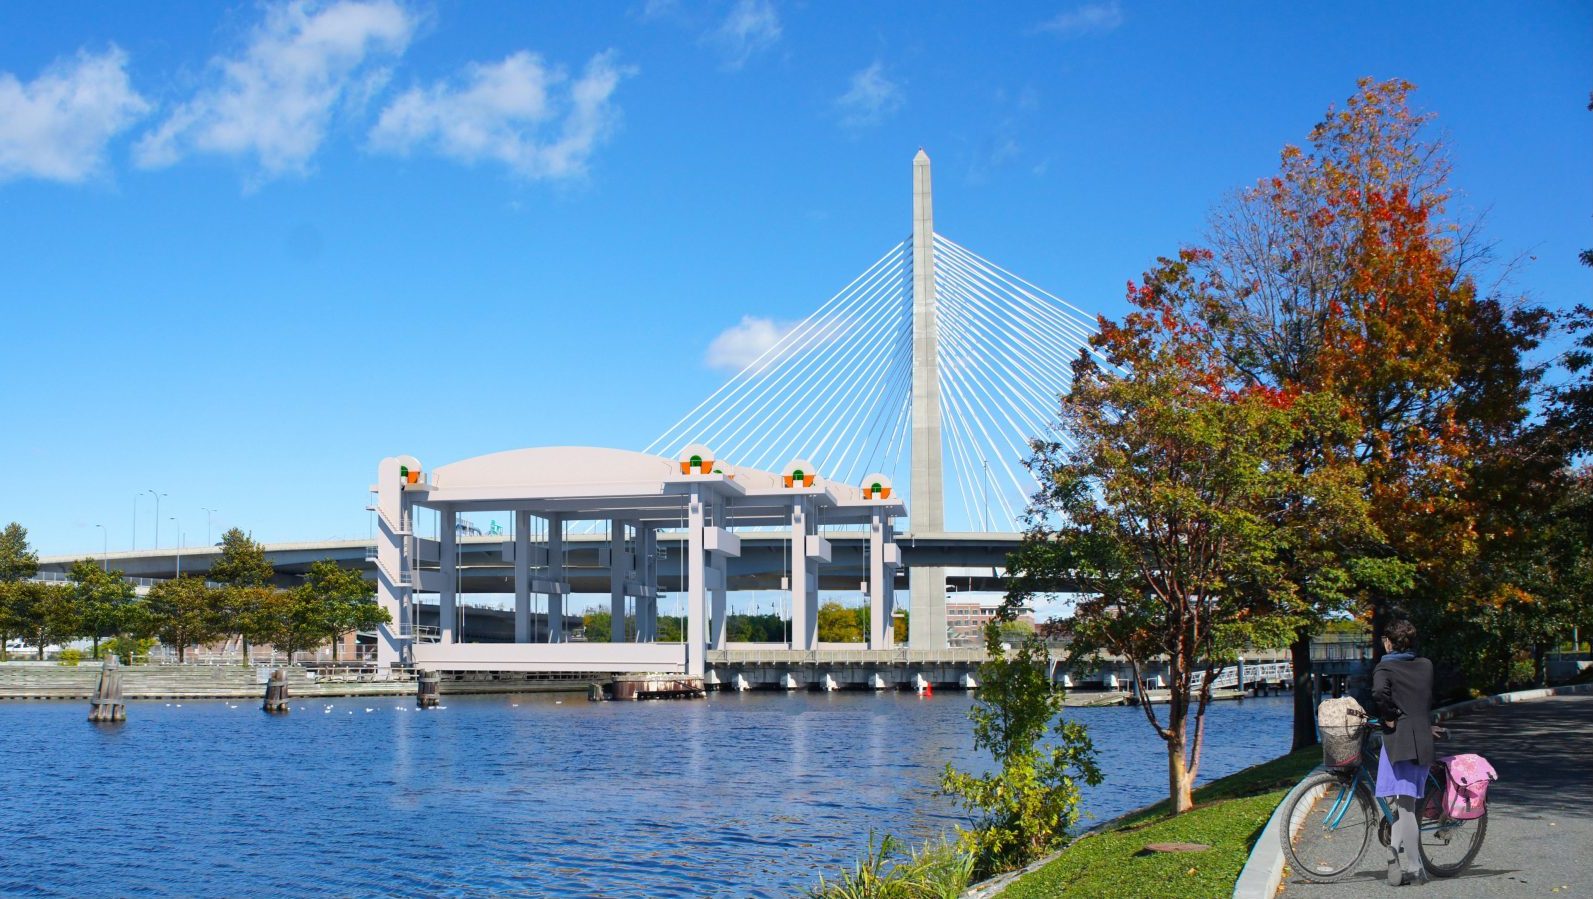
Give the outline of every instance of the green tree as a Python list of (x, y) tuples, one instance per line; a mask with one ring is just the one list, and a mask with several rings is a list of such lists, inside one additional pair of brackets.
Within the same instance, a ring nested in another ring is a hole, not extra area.
[(821, 642), (837, 642), (858, 643), (866, 641), (868, 629), (868, 616), (869, 612), (867, 608), (849, 608), (836, 601), (827, 601), (819, 607), (817, 619), (817, 639)]
[(0, 661), (5, 661), (8, 657), (8, 646), (12, 636), (21, 634), (25, 628), (21, 615), (21, 582), (0, 581)]
[(584, 634), (586, 642), (611, 642), (612, 615), (611, 611), (605, 608), (593, 607), (587, 609), (582, 616)]
[(36, 647), (37, 658), (42, 661), (45, 656), (45, 647), (52, 643), (61, 644), (80, 636), (83, 629), (81, 616), (71, 588), (65, 585), (30, 582), (12, 582), (6, 586), (12, 597), (12, 611), (23, 635)]
[(27, 537), (27, 529), (16, 522), (10, 522), (0, 533), (0, 582), (20, 581), (34, 576), (38, 569), (38, 556), (30, 547)]
[(151, 588), (145, 602), (147, 617), (145, 627), (164, 644), (177, 650), (179, 662), (186, 662), (186, 650), (189, 646), (208, 642), (228, 633), (224, 613), (222, 591), (209, 587), (201, 578), (186, 575), (176, 579), (159, 582)]
[(75, 602), (80, 614), (83, 628), (92, 641), (93, 658), (99, 658), (101, 640), (118, 635), (126, 630), (132, 606), (136, 603), (136, 589), (124, 579), (120, 571), (108, 570), (100, 562), (90, 558), (84, 558), (74, 563), (69, 572), (69, 579)]
[(224, 586), (226, 593), (223, 600), (228, 620), (232, 622), (240, 638), (242, 653), (242, 664), (248, 665), (251, 634), (249, 625), (256, 616), (259, 594), (256, 588), (268, 587), (274, 576), (274, 568), (266, 557), (264, 547), (240, 529), (235, 527), (227, 530), (222, 536), (220, 555), (210, 567), (207, 579)]
[(295, 591), (303, 591), (307, 602), (321, 605), (320, 617), (326, 624), (326, 637), (332, 642), (333, 658), (337, 659), (338, 648), (337, 643), (345, 633), (391, 623), (391, 616), (375, 602), (375, 584), (364, 578), (360, 572), (340, 567), (335, 561), (327, 559), (312, 563), (304, 583)]
[[(961, 833), (964, 846), (975, 858), (976, 878), (1019, 867), (1062, 844), (1078, 818), (1081, 784), (1098, 785), (1102, 777), (1095, 763), (1093, 746), (1083, 725), (1062, 719), (1063, 693), (1053, 690), (1047, 676), (1049, 657), (1045, 642), (1032, 632), (1008, 655), (1001, 645), (1000, 621), (991, 621), (985, 632), (988, 660), (978, 670), (979, 689), (968, 718), (973, 722), (975, 747), (991, 753), (997, 770), (980, 775), (961, 771), (948, 764), (942, 778), (942, 790), (958, 797), (975, 825)], [(1053, 739), (1041, 743), (1050, 730)]]

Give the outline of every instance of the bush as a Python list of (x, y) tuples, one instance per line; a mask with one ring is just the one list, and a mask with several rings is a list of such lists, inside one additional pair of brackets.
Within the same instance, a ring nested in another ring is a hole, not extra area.
[(863, 859), (833, 883), (820, 879), (819, 885), (808, 893), (810, 899), (957, 899), (971, 882), (974, 866), (973, 856), (952, 843), (929, 844), (904, 854), (902, 841), (889, 835), (883, 836), (876, 845), (871, 834), (868, 850)]
[(77, 649), (62, 649), (57, 656), (58, 665), (69, 667), (77, 667), (83, 658), (83, 653)]

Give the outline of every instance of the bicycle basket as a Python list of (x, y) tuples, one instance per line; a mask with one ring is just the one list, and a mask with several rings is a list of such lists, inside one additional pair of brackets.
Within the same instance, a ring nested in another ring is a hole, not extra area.
[(1323, 751), (1324, 766), (1330, 769), (1352, 768), (1360, 764), (1362, 753), (1362, 738), (1366, 728), (1366, 713), (1355, 699), (1348, 697), (1324, 700), (1318, 707), (1318, 725)]

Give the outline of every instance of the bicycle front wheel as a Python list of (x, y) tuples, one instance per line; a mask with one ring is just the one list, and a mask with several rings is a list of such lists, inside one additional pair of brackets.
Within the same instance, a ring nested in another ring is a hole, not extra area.
[(1440, 810), (1443, 787), (1440, 781), (1430, 776), (1427, 783), (1426, 794), (1421, 801), (1420, 838), (1420, 852), (1424, 865), (1429, 872), (1438, 877), (1452, 877), (1457, 875), (1474, 860), (1480, 849), (1486, 834), (1487, 820), (1486, 812), (1479, 818), (1461, 820), (1433, 812)]
[(1322, 771), (1307, 778), (1285, 798), (1280, 837), (1285, 857), (1293, 871), (1308, 880), (1321, 883), (1337, 882), (1355, 871), (1366, 851), (1377, 819), (1376, 805), (1370, 793), (1352, 777)]

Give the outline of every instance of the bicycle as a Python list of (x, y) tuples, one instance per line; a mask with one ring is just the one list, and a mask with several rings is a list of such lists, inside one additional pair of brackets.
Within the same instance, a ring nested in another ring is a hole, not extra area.
[[(1319, 772), (1306, 778), (1284, 799), (1281, 840), (1290, 868), (1311, 882), (1326, 883), (1340, 881), (1356, 870), (1369, 847), (1374, 825), (1382, 846), (1390, 847), (1393, 810), (1384, 798), (1375, 796), (1375, 760), (1381, 748), (1381, 735), (1375, 728), (1379, 720), (1367, 717), (1360, 727), (1361, 754), (1355, 766)], [(1437, 762), (1429, 769), (1422, 797), (1419, 801), (1419, 850), (1425, 870), (1437, 877), (1454, 877), (1473, 861), (1486, 835), (1486, 813), (1475, 819), (1454, 819), (1445, 812), (1442, 800), (1447, 770)], [(1435, 737), (1447, 739), (1447, 731), (1434, 727)]]

